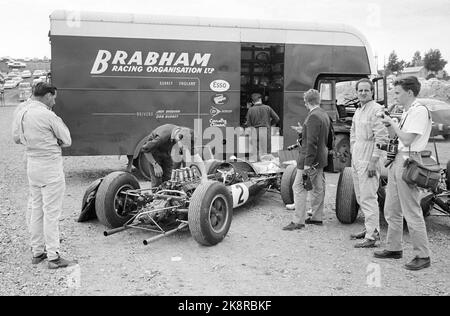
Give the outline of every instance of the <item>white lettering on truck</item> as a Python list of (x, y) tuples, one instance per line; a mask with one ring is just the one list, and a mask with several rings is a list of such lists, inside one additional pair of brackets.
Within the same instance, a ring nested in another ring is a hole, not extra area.
[[(207, 67), (211, 57), (211, 53), (195, 53), (192, 55), (187, 52), (164, 52), (160, 53), (154, 52), (148, 52), (143, 63), (143, 53), (140, 51), (136, 51), (129, 55), (126, 51), (118, 50), (113, 53), (107, 50), (99, 50), (91, 70), (91, 74), (101, 74), (108, 70), (111, 65), (111, 71), (126, 71), (141, 72), (145, 70), (148, 72), (166, 72), (189, 73), (201, 73), (210, 74), (214, 72), (214, 68), (200, 68)], [(132, 67), (122, 67), (121, 65), (134, 66)], [(140, 66), (151, 66), (146, 68)], [(150, 67), (152, 66), (160, 66), (158, 67)]]

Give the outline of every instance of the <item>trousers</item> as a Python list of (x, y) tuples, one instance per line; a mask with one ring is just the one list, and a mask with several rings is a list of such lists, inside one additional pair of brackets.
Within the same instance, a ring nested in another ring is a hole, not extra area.
[[(325, 176), (322, 168), (318, 168), (311, 176), (311, 180), (313, 189), (311, 191), (311, 205), (312, 213), (311, 220), (323, 221), (324, 213), (325, 184)], [(303, 170), (297, 169), (297, 173), (292, 187), (294, 196), (295, 210), (293, 217), (293, 222), (297, 224), (305, 224), (305, 221), (307, 213), (307, 196), (308, 192), (303, 185)]]
[(62, 163), (62, 157), (49, 157), (44, 159), (28, 158), (27, 169), (31, 202), (31, 211), (30, 226), (31, 236), (30, 241), (34, 257), (38, 256), (47, 251), (47, 256), (49, 260), (56, 260), (59, 256), (60, 240), (59, 221), (62, 211), (62, 205), (65, 188), (65, 181)]
[(363, 211), (365, 222), (364, 221), (366, 233), (365, 238), (373, 240), (376, 229), (380, 233), (379, 208), (377, 192), (379, 185), (379, 172), (376, 176), (369, 178), (367, 168), (364, 170), (358, 170), (353, 166), (353, 181), (356, 198), (362, 212)]
[[(386, 220), (388, 224), (387, 241), (387, 250), (394, 251), (401, 251), (403, 238), (403, 218), (407, 219), (406, 220), (415, 256), (421, 258), (425, 258), (430, 256), (430, 252), (425, 222), (420, 204), (420, 192), (417, 186), (409, 186), (402, 178), (402, 174), (404, 169), (403, 165), (405, 160), (408, 156), (398, 153), (388, 172), (388, 182), (386, 190), (386, 198), (384, 211)], [(411, 157), (421, 162), (420, 154), (411, 153)]]

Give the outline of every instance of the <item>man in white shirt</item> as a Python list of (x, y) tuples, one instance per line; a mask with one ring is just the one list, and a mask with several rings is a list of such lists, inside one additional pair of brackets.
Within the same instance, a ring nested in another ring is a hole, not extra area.
[(48, 258), (48, 267), (52, 269), (68, 267), (72, 262), (59, 257), (60, 240), (59, 235), (59, 220), (62, 210), (62, 204), (65, 188), (65, 182), (61, 147), (67, 147), (71, 145), (71, 138), (69, 130), (62, 120), (51, 110), (55, 104), (56, 88), (44, 82), (36, 84), (33, 93), (33, 100), (19, 110), (13, 123), (13, 138), (15, 142), (26, 146), (27, 166), (27, 172), (32, 205), (30, 225), (31, 229), (31, 245), (33, 254), (32, 263), (37, 264)]
[(428, 243), (427, 231), (420, 204), (420, 192), (417, 186), (409, 186), (402, 178), (404, 161), (409, 157), (421, 162), (421, 152), (425, 149), (431, 132), (432, 120), (427, 108), (416, 100), (420, 90), (420, 83), (416, 77), (410, 76), (394, 82), (396, 102), (404, 106), (405, 111), (398, 126), (388, 115), (381, 120), (387, 126), (391, 136), (397, 136), (399, 141), (398, 152), (388, 172), (388, 182), (386, 190), (386, 199), (384, 211), (388, 226), (386, 250), (374, 252), (374, 257), (384, 259), (398, 259), (402, 258), (403, 216), (406, 219), (415, 256), (413, 260), (404, 266), (409, 270), (420, 270), (430, 266), (430, 251)]

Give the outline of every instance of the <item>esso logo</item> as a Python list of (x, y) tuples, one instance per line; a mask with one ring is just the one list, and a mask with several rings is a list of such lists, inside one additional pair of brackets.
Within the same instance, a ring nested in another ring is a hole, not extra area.
[(210, 89), (215, 92), (224, 92), (229, 90), (230, 89), (230, 85), (227, 81), (223, 80), (214, 80), (210, 85)]

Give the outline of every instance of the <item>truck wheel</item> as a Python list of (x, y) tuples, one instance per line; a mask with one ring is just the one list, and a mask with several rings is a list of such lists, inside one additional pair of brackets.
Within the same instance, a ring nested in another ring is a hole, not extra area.
[(285, 205), (294, 203), (294, 198), (293, 191), (292, 187), (296, 177), (297, 171), (297, 167), (294, 165), (289, 165), (283, 173), (282, 175), (281, 182), (281, 190), (280, 188), (281, 196), (282, 200)]
[(356, 196), (354, 190), (353, 184), (352, 169), (349, 167), (344, 168), (339, 177), (337, 189), (336, 194), (336, 215), (338, 219), (341, 223), (348, 224), (353, 223), (356, 219), (358, 212), (359, 206), (357, 203)]
[(111, 173), (105, 177), (98, 188), (95, 203), (95, 211), (100, 222), (104, 225), (111, 228), (116, 228), (122, 226), (131, 219), (132, 215), (131, 213), (135, 211), (137, 207), (133, 197), (126, 198), (125, 191), (139, 189), (140, 186), (136, 178), (132, 174), (125, 172), (119, 171)]
[(335, 172), (340, 172), (347, 167), (351, 167), (351, 162), (350, 143), (348, 134), (336, 134), (336, 150), (334, 159), (332, 159), (333, 165), (329, 169)]
[(233, 201), (230, 191), (221, 183), (214, 181), (207, 181), (199, 185), (193, 193), (189, 206), (188, 215), (188, 220), (189, 228), (194, 239), (200, 244), (207, 246), (212, 246), (222, 241), (228, 232), (231, 224), (233, 211)]

